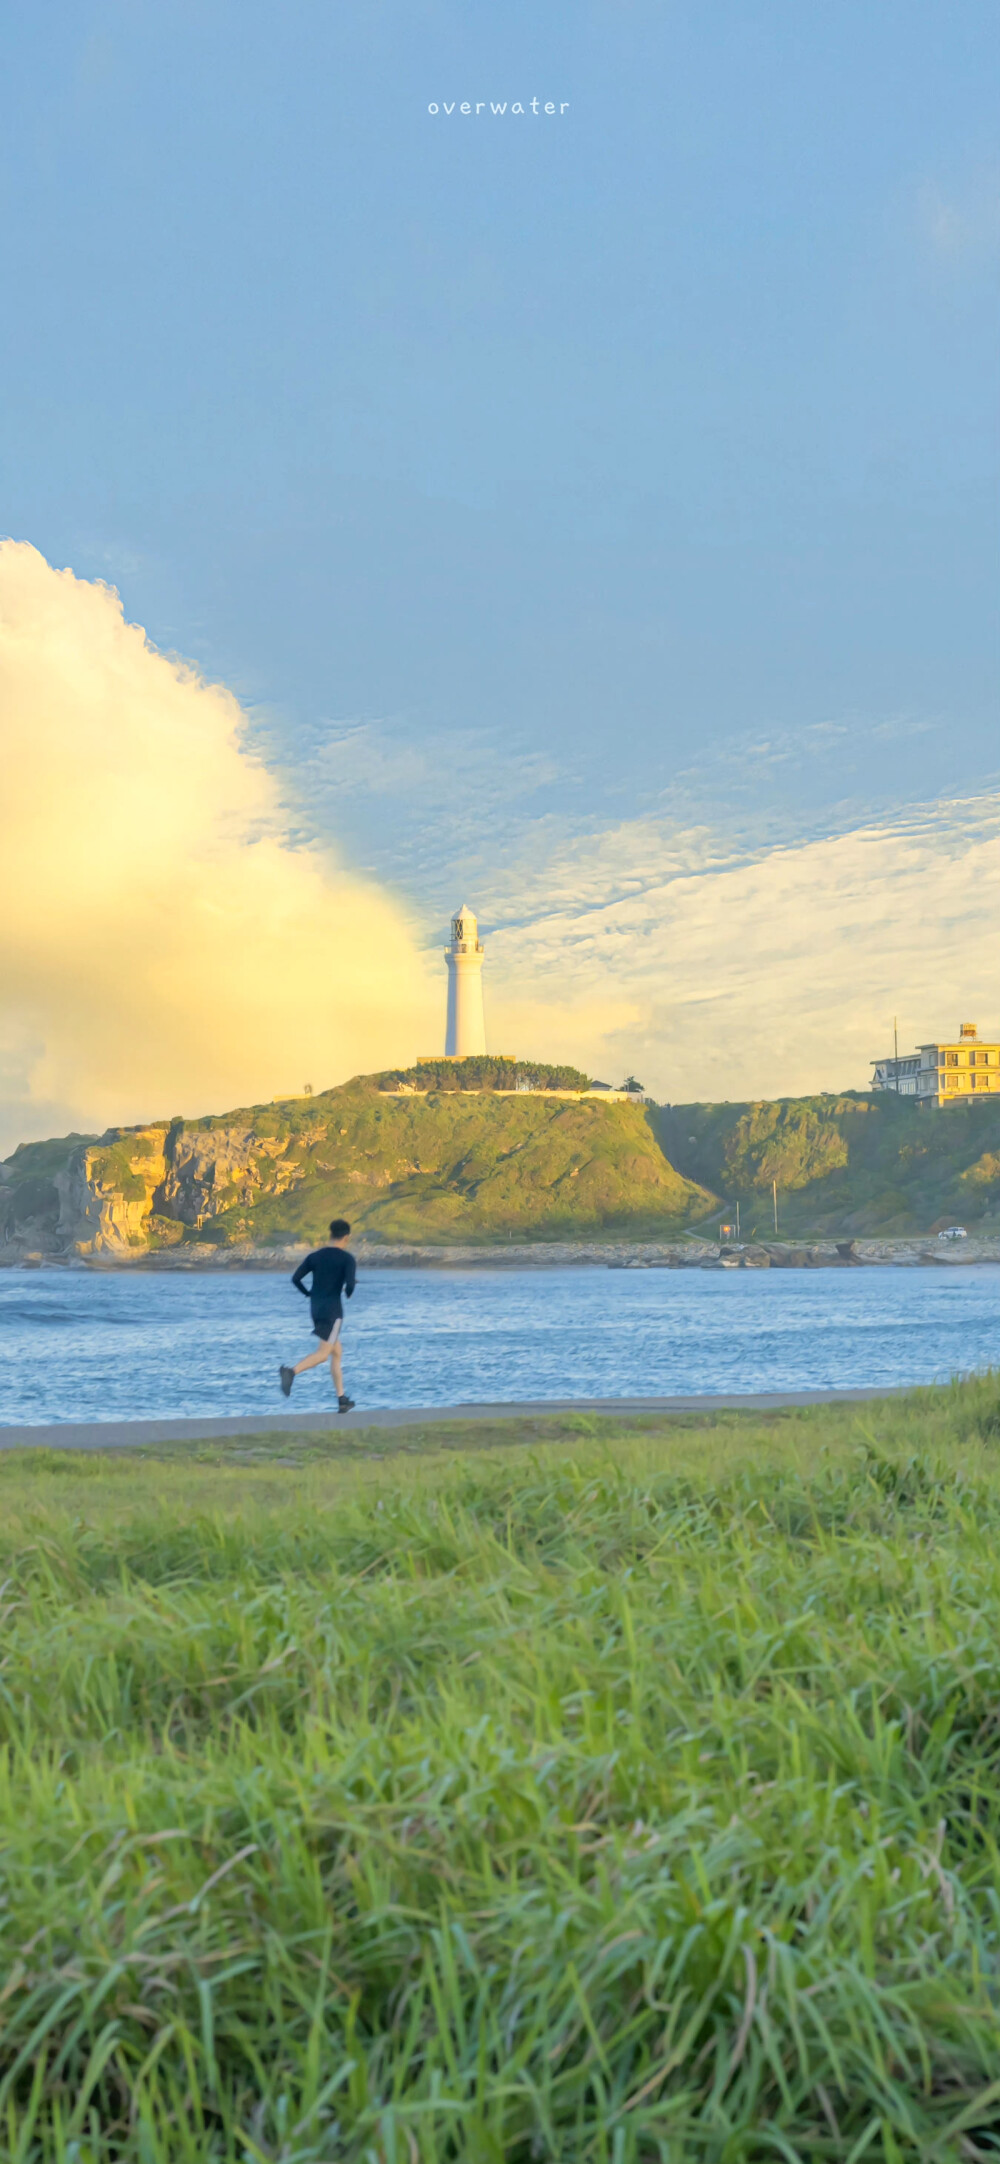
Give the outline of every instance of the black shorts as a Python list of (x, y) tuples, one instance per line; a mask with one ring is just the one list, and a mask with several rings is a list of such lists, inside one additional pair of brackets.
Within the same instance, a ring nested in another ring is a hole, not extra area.
[(336, 1343), (340, 1337), (342, 1326), (342, 1312), (325, 1311), (313, 1309), (313, 1333), (322, 1342)]

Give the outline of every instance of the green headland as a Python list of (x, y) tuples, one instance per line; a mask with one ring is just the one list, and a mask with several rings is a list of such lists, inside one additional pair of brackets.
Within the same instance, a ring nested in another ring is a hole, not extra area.
[(772, 1238), (776, 1187), (782, 1237), (927, 1236), (954, 1221), (987, 1234), (1000, 1232), (1000, 1105), (957, 1105), (934, 1111), (888, 1095), (855, 1092), (775, 1101), (664, 1106), (587, 1093), (587, 1076), (557, 1066), (519, 1070), (531, 1088), (514, 1092), (509, 1062), (442, 1062), (355, 1079), (329, 1091), (197, 1119), (169, 1118), (95, 1137), (74, 1136), (22, 1146), (0, 1168), (0, 1253), (10, 1262), (27, 1256), (137, 1259), (178, 1250), (251, 1255), (313, 1240), (332, 1215), (346, 1215), (369, 1249), (411, 1243), (439, 1249), (553, 1242), (669, 1240), (711, 1226), (739, 1205), (744, 1239)]

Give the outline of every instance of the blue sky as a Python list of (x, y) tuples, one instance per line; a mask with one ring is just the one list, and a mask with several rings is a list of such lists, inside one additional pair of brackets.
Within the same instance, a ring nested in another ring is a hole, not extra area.
[[(110, 580), (157, 647), (183, 654), (241, 698), (297, 824), (391, 887), (433, 935), (466, 886), (487, 921), (516, 921), (515, 866), (565, 852), (634, 821), (709, 830), (745, 852), (798, 842), (986, 785), (997, 770), (999, 15), (994, 0), (606, 0), (478, 7), (452, 0), (238, 0), (38, 0), (7, 23), (0, 114), (3, 528), (83, 578)], [(569, 103), (557, 117), (429, 115), (429, 102), (531, 99)]]

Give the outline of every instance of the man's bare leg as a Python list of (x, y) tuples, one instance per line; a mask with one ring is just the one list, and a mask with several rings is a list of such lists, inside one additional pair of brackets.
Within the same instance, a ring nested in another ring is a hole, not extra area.
[(329, 1343), (321, 1341), (315, 1351), (295, 1365), (293, 1373), (296, 1377), (302, 1373), (319, 1365), (333, 1357)]
[(283, 1365), (280, 1371), (283, 1394), (288, 1398), (294, 1379), (299, 1375), (329, 1360), (333, 1385), (337, 1395), (339, 1412), (344, 1413), (353, 1408), (353, 1401), (344, 1392), (339, 1323), (330, 1339), (320, 1342), (313, 1352), (298, 1362), (294, 1368)]

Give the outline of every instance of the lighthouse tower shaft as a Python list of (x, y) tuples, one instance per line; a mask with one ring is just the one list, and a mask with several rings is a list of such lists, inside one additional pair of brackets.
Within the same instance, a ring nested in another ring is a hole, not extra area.
[(452, 919), (452, 941), (445, 951), (448, 970), (448, 994), (445, 1056), (463, 1057), (486, 1053), (486, 1042), (482, 986), (484, 947), (479, 941), (477, 918), (464, 906)]

